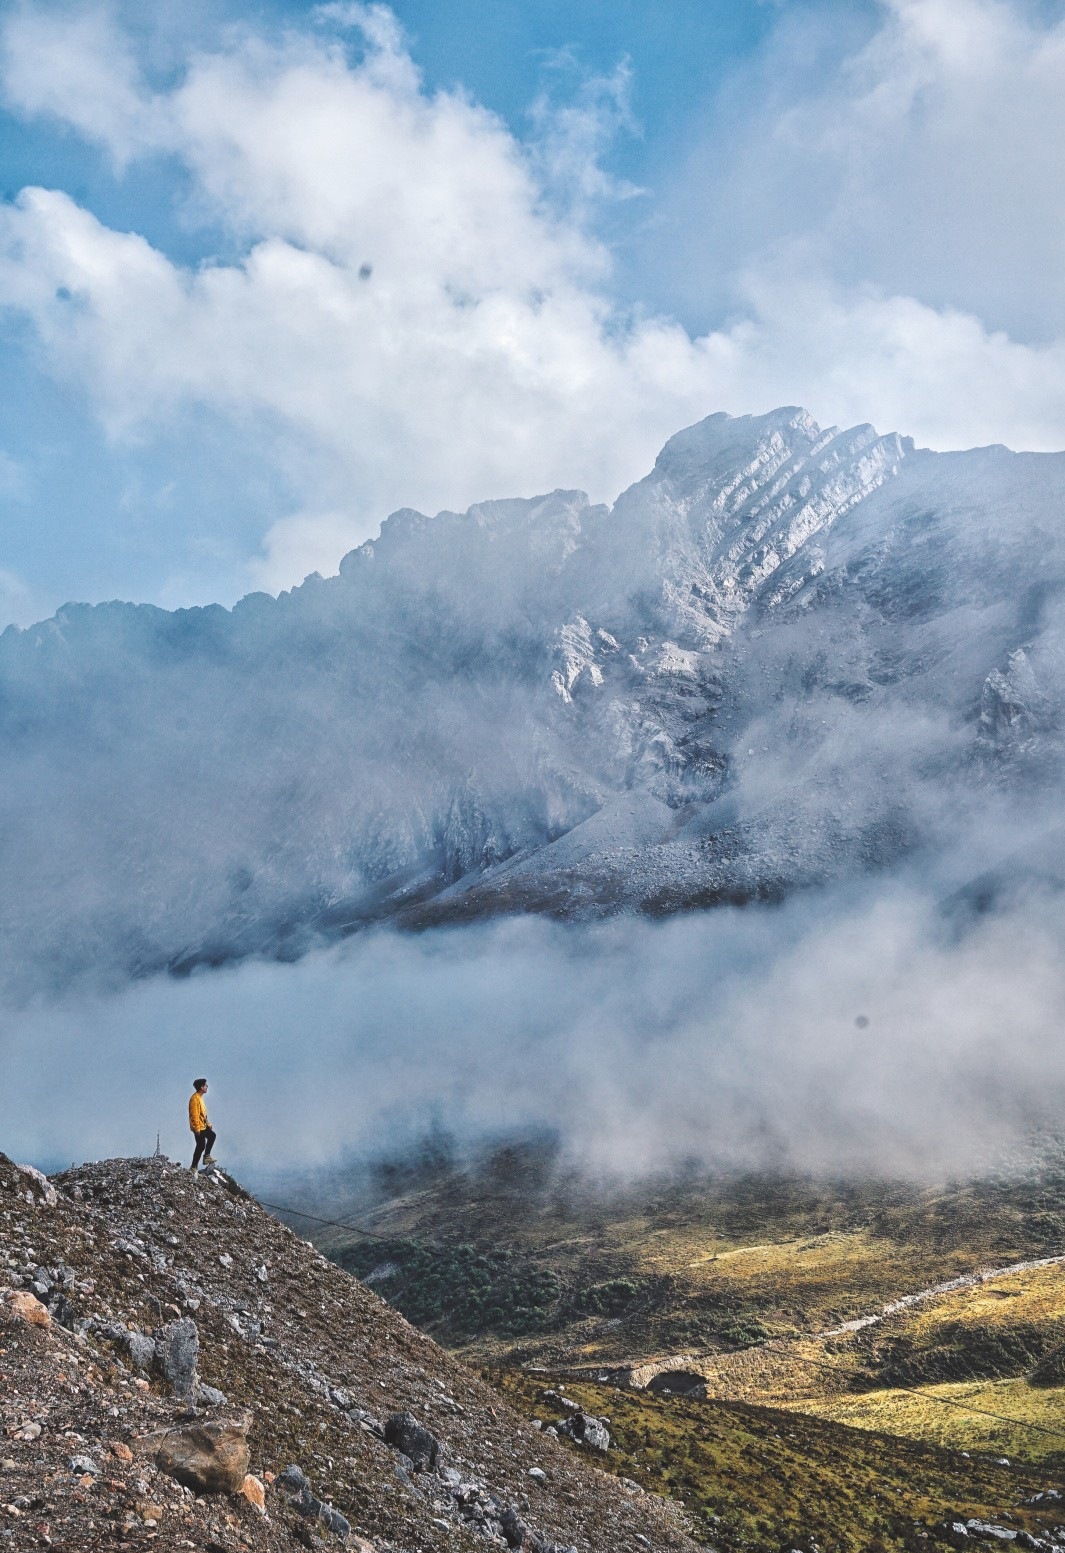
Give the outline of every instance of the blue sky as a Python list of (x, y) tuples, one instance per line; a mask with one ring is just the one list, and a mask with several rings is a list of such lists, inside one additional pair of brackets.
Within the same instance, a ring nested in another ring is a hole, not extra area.
[(43, 617), (68, 598), (126, 597), (174, 606), (292, 585), (311, 569), (329, 570), (395, 506), (460, 507), (480, 498), (579, 484), (604, 500), (644, 472), (671, 431), (718, 408), (740, 413), (801, 401), (823, 422), (870, 420), (933, 445), (1065, 446), (1065, 37), (1060, 4), (1000, 0), (884, 0), (880, 3), (520, 3), (401, 0), (395, 5), (22, 3), (0, 11), (0, 625)]

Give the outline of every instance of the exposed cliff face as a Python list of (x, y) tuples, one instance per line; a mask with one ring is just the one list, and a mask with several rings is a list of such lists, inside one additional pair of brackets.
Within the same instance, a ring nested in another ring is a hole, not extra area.
[(964, 879), (966, 838), (979, 833), (981, 860), (1005, 849), (1018, 812), (1037, 830), (1060, 796), (1065, 665), (1065, 455), (1014, 455), (1001, 448), (938, 456), (866, 427), (825, 433), (798, 409), (758, 418), (714, 416), (670, 440), (651, 473), (606, 510), (574, 492), (478, 505), (464, 515), (398, 512), (327, 581), (316, 576), (276, 601), (254, 594), (235, 608), (168, 612), (134, 605), (68, 606), (49, 622), (0, 638), (0, 831), (3, 835), (2, 975), (25, 990), (90, 975), (125, 976), (260, 953), (295, 957), (313, 942), (378, 918), (420, 923), (513, 909), (585, 914), (763, 898), (926, 851), (959, 856), (954, 875)]
[[(224, 1175), (194, 1176), (164, 1160), (120, 1160), (73, 1169), (49, 1184), (0, 1157), (0, 1418), (4, 1426), (0, 1488), (0, 1546), (21, 1550), (39, 1547), (245, 1550), (267, 1553), (310, 1547), (388, 1553), (509, 1546), (530, 1553), (694, 1551), (683, 1511), (595, 1470), (578, 1448), (538, 1433), (491, 1390), (357, 1282), (269, 1217)], [(203, 1478), (205, 1456), (216, 1478)]]

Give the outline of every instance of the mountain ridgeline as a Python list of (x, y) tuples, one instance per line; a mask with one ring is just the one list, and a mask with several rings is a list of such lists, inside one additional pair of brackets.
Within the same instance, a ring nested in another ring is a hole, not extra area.
[(46, 623), (0, 635), (1, 976), (11, 992), (212, 964), (254, 954), (285, 958), (376, 920), (414, 927), (519, 910), (582, 917), (778, 899), (799, 888), (924, 860), (941, 872), (944, 893), (979, 907), (1033, 875), (1057, 885), (1065, 670), (1065, 455), (1016, 454), (999, 447), (939, 455), (868, 427), (823, 431), (800, 409), (757, 417), (714, 416), (670, 439), (651, 473), (607, 508), (574, 491), (477, 505), (464, 514), (396, 512), (326, 580), (316, 574), (278, 599), (253, 593), (232, 609), (68, 604)]

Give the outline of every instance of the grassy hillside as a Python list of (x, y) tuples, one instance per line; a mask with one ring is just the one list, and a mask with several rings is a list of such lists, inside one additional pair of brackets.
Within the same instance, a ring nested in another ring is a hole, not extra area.
[[(756, 1175), (655, 1180), (594, 1190), (561, 1171), (545, 1150), (511, 1148), (462, 1167), (450, 1158), (384, 1181), (378, 1197), (333, 1201), (333, 1215), (371, 1224), (383, 1241), (332, 1228), (317, 1237), (326, 1253), (360, 1275), (432, 1335), (489, 1369), (495, 1382), (528, 1412), (543, 1414), (542, 1389), (552, 1382), (612, 1419), (619, 1447), (611, 1468), (657, 1491), (681, 1498), (705, 1519), (714, 1547), (856, 1549), (916, 1549), (946, 1519), (1019, 1517), (1026, 1492), (1065, 1480), (1065, 1264), (1003, 1274), (1009, 1265), (1065, 1254), (1065, 1167), (1059, 1147), (1044, 1145), (1028, 1159), (982, 1180), (927, 1187), (892, 1181), (838, 1182)], [(933, 1294), (934, 1285), (991, 1271), (990, 1280)], [(663, 1393), (699, 1383), (704, 1401)], [(879, 1320), (857, 1331), (839, 1331), (845, 1323), (876, 1314)], [(884, 1316), (884, 1306), (920, 1293), (923, 1298)]]
[[(1047, 1530), (1047, 1514), (1025, 1503), (1053, 1480), (1031, 1468), (999, 1465), (985, 1457), (966, 1457), (934, 1446), (851, 1429), (820, 1419), (742, 1404), (714, 1401), (695, 1402), (578, 1382), (565, 1385), (566, 1397), (610, 1421), (613, 1448), (603, 1463), (616, 1474), (683, 1501), (720, 1553), (818, 1547), (825, 1553), (881, 1553), (928, 1548), (929, 1537), (938, 1543), (947, 1522), (971, 1517), (1038, 1534)], [(527, 1416), (549, 1421), (554, 1415), (543, 1378), (505, 1369), (487, 1375)]]
[(410, 1173), (389, 1172), (377, 1197), (336, 1195), (321, 1212), (371, 1225), (384, 1241), (326, 1228), (314, 1237), (328, 1254), (363, 1276), (413, 1319), (476, 1357), (564, 1363), (579, 1354), (608, 1363), (701, 1346), (731, 1348), (764, 1330), (813, 1333), (877, 1309), (896, 1297), (982, 1266), (1008, 1263), (1065, 1249), (1065, 1166), (1056, 1155), (992, 1180), (923, 1189), (901, 1182), (839, 1182), (757, 1175), (660, 1179), (593, 1190), (557, 1167), (548, 1150), (513, 1146), (461, 1167), (445, 1155)]

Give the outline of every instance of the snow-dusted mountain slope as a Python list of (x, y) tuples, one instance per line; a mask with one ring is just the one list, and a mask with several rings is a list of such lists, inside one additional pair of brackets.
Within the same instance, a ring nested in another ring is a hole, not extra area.
[(0, 950), (4, 980), (27, 989), (89, 974), (125, 975), (256, 954), (297, 955), (311, 943), (383, 917), (413, 925), (517, 908), (578, 915), (775, 897), (799, 886), (917, 856), (955, 857), (959, 881), (1040, 842), (1062, 799), (1062, 714), (1065, 666), (1065, 455), (1015, 454), (1001, 448), (937, 455), (868, 428), (823, 432), (802, 410), (787, 409), (759, 418), (716, 415), (670, 439), (651, 473), (607, 510), (576, 492), (481, 504), (465, 514), (397, 512), (326, 581), (315, 575), (289, 594), (173, 613), (142, 605), (66, 606), (49, 622), (0, 636)]

